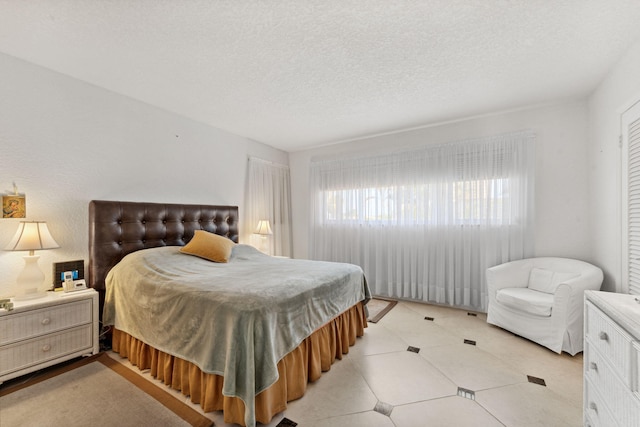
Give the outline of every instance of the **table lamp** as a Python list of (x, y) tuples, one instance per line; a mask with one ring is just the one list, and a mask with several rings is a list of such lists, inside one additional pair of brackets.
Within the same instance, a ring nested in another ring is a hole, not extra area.
[(268, 236), (273, 234), (268, 220), (259, 220), (258, 224), (253, 234), (259, 234), (261, 238), (261, 246), (260, 250), (265, 253), (267, 253), (267, 240)]
[(15, 300), (25, 299), (38, 298), (47, 294), (39, 290), (43, 283), (45, 278), (44, 274), (38, 265), (39, 256), (34, 254), (35, 250), (60, 248), (51, 235), (45, 221), (21, 221), (17, 231), (13, 238), (5, 248), (5, 250), (12, 251), (29, 251), (29, 254), (24, 256), (25, 264), (24, 268), (17, 278), (18, 291)]

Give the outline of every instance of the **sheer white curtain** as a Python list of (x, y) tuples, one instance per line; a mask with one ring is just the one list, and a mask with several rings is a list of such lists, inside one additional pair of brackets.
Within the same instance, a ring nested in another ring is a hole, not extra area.
[(291, 256), (292, 241), (291, 228), (290, 175), (289, 167), (250, 156), (248, 160), (245, 210), (244, 217), (245, 241), (259, 248), (263, 245), (260, 236), (252, 234), (260, 220), (269, 220), (270, 225), (273, 235), (266, 237), (267, 253), (272, 255)]
[(381, 156), (334, 160), (312, 161), (310, 170), (311, 210), (310, 254), (313, 259), (347, 262), (361, 266), (375, 295), (422, 300), (486, 311), (487, 303), (485, 272), (487, 267), (515, 259), (531, 256), (533, 252), (534, 150), (534, 135), (528, 131), (429, 147)]

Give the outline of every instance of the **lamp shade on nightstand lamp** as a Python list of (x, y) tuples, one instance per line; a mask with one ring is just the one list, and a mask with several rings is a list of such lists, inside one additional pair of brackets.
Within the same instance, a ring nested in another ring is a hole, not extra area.
[(23, 299), (38, 298), (45, 294), (39, 290), (44, 281), (44, 274), (38, 265), (39, 256), (34, 254), (35, 250), (60, 248), (51, 235), (45, 222), (41, 221), (21, 221), (13, 238), (5, 248), (5, 250), (12, 251), (29, 251), (29, 254), (23, 257), (25, 264), (24, 268), (17, 278), (18, 291), (15, 299)]
[(254, 232), (255, 234), (264, 235), (271, 235), (273, 234), (271, 228), (270, 229), (270, 224), (268, 220), (260, 220)]

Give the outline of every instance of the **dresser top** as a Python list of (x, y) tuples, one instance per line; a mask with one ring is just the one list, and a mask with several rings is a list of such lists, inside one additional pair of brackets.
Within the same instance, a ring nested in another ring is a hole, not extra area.
[(595, 305), (623, 328), (636, 339), (640, 339), (640, 296), (627, 294), (587, 290), (585, 293), (585, 299), (591, 302)]

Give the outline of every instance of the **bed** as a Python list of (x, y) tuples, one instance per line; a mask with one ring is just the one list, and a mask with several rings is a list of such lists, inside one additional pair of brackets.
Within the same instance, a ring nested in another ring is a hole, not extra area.
[[(91, 201), (89, 208), (89, 284), (100, 293), (104, 325), (112, 326), (112, 349), (141, 369), (149, 369), (153, 376), (188, 396), (206, 412), (223, 410), (225, 422), (251, 426), (258, 422), (266, 424), (278, 413), (286, 409), (287, 402), (302, 397), (309, 381), (315, 381), (363, 335), (366, 324), (365, 304), (371, 296), (360, 267), (347, 264), (268, 257), (250, 246), (238, 244), (238, 209), (234, 206), (189, 205), (108, 201)], [(212, 262), (191, 249), (205, 237), (229, 246), (226, 262)]]

